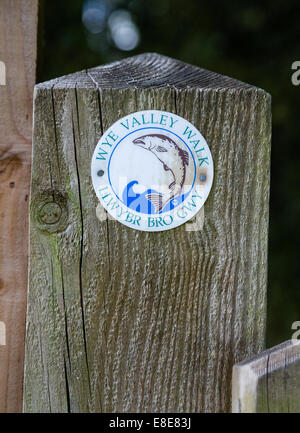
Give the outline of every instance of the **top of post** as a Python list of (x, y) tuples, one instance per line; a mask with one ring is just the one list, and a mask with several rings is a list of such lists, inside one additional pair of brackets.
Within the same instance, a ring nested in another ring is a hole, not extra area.
[(177, 89), (197, 88), (202, 89), (257, 89), (256, 87), (226, 76), (165, 56), (155, 53), (146, 53), (130, 57), (122, 60), (63, 76), (37, 85), (36, 88), (54, 88), (52, 87), (69, 88), (86, 88), (91, 87), (103, 89), (130, 88), (150, 88), (171, 87)]

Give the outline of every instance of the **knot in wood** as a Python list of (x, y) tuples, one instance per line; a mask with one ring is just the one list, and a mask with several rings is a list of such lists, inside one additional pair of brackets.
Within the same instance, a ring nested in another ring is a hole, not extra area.
[(50, 202), (45, 204), (44, 204), (40, 211), (39, 216), (40, 219), (43, 223), (48, 224), (56, 224), (60, 219), (62, 212), (62, 210), (59, 204), (55, 202)]
[(31, 223), (35, 225), (40, 230), (50, 233), (56, 233), (64, 231), (68, 224), (68, 201), (65, 195), (57, 191), (48, 191), (40, 192), (31, 198), (31, 214), (32, 218)]

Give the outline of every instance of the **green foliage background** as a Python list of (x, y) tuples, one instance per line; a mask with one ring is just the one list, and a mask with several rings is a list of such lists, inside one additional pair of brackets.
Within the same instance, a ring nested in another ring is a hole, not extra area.
[(299, 261), (300, 233), (299, 227), (300, 201), (299, 193), (300, 167), (299, 163), (300, 111), (300, 88), (291, 84), (291, 64), (300, 58), (300, 5), (299, 0), (236, 1), (198, 0), (107, 0), (106, 4), (111, 10), (122, 9), (129, 10), (140, 32), (140, 42), (136, 49), (128, 52), (120, 51), (112, 42), (107, 25), (98, 35), (90, 35), (82, 23), (83, 0), (46, 1), (42, 0), (40, 8), (38, 82), (143, 52), (158, 52), (238, 79), (263, 88), (271, 94), (273, 99), (273, 127), (270, 220), (267, 345), (271, 346), (291, 337), (291, 323), (300, 319), (300, 265)]

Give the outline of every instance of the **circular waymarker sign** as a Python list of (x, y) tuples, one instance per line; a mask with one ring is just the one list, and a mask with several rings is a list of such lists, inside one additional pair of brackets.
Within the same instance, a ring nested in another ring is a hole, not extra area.
[(93, 155), (91, 167), (92, 182), (97, 196), (107, 212), (120, 222), (131, 228), (144, 231), (160, 231), (172, 229), (190, 220), (200, 210), (208, 196), (213, 182), (213, 162), (210, 150), (205, 140), (201, 134), (193, 125), (183, 118), (172, 113), (154, 110), (149, 110), (132, 113), (118, 120), (106, 131), (99, 141)]

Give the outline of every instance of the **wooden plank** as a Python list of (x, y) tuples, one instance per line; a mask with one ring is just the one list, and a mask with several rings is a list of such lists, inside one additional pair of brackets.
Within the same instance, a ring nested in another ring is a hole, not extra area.
[(6, 345), (0, 346), (0, 412), (19, 412), (22, 407), (22, 393), (25, 328), (26, 296), (27, 292), (28, 230), (28, 211), (30, 180), (32, 130), (32, 97), (35, 80), (37, 16), (37, 0), (2, 0), (0, 4), (0, 59), (5, 66), (6, 78), (0, 88), (0, 207), (1, 222), (0, 227), (0, 321), (5, 324), (6, 332)]
[(233, 369), (232, 400), (232, 408), (233, 412), (251, 413), (300, 413), (300, 341), (294, 340), (290, 340), (263, 352), (249, 359), (236, 364)]
[[(155, 54), (145, 54), (108, 65), (68, 76), (36, 86), (34, 109), (35, 114), (31, 212), (31, 242), (25, 373), (24, 410), (30, 412), (103, 412), (118, 411), (161, 412), (200, 411), (215, 412), (231, 410), (231, 372), (234, 363), (263, 349), (264, 345), (270, 150), (270, 98), (263, 90), (220, 75)], [(170, 231), (154, 233), (134, 231), (111, 219), (99, 221), (96, 215), (97, 200), (91, 184), (90, 163), (93, 151), (103, 131), (119, 118), (131, 112), (147, 109), (169, 110), (184, 117), (201, 130), (211, 149), (215, 166), (214, 184), (206, 205), (203, 230), (190, 232), (182, 226)], [(54, 213), (62, 215), (53, 223)]]

